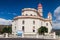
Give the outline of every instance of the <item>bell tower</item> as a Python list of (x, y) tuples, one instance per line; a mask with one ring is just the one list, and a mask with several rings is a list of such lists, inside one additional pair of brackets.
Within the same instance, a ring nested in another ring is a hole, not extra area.
[(43, 16), (42, 11), (43, 13), (42, 8), (42, 4), (39, 3), (38, 6), (38, 12), (41, 17)]
[(50, 12), (48, 14), (48, 19), (52, 20), (52, 16)]

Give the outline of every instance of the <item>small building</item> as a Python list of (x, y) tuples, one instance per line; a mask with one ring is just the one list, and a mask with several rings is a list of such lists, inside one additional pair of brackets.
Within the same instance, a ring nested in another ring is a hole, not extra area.
[(46, 26), (44, 27), (48, 28), (48, 33), (51, 33), (52, 27), (52, 16), (50, 12), (49, 11), (48, 15), (46, 19), (44, 18), (43, 17), (43, 13), (42, 4), (38, 4), (38, 9), (30, 8), (26, 8), (22, 9), (22, 15), (20, 16), (14, 17), (12, 24), (12, 34), (16, 34), (15, 35), (21, 32), (22, 34), (27, 35), (31, 35), (29, 34), (34, 35), (36, 35), (38, 31), (38, 27), (39, 28), (42, 26)]

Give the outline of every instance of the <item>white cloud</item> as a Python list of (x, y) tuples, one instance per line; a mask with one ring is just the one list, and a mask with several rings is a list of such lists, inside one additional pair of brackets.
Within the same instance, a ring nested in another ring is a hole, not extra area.
[(56, 29), (60, 29), (60, 22), (56, 20), (57, 21), (53, 20), (52, 25), (53, 23), (53, 28)]
[(57, 13), (55, 12), (60, 13), (60, 6), (56, 8), (54, 12)]
[(58, 7), (54, 10), (54, 15), (58, 21), (59, 20), (60, 20), (60, 6)]
[(18, 15), (15, 13), (13, 13), (13, 15)]
[(7, 13), (10, 15), (15, 15), (16, 16), (18, 14), (14, 13)]
[(0, 25), (10, 25), (12, 22), (12, 20), (8, 20), (1, 18), (0, 19)]
[(56, 18), (57, 19), (53, 20), (53, 28), (58, 29), (60, 29), (60, 6), (58, 7), (54, 10), (54, 15)]

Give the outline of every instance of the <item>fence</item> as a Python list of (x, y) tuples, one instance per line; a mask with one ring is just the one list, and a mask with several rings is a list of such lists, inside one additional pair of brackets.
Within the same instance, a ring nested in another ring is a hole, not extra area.
[(43, 39), (41, 38), (46, 39), (56, 39), (55, 35), (52, 34), (48, 35), (42, 35), (34, 34), (36, 35), (30, 34), (26, 35), (28, 34), (24, 34), (24, 37), (22, 38), (38, 38)]
[[(43, 35), (33, 34), (23, 34), (22, 36), (12, 35), (14, 34), (9, 34), (9, 37), (7, 34), (5, 37), (10, 38), (15, 38), (19, 37), (26, 38), (35, 38), (46, 39), (55, 39), (60, 37), (56, 36), (55, 36), (54, 32), (53, 34), (47, 34)], [(4, 38), (4, 35), (3, 33), (1, 36), (0, 34), (0, 38)]]

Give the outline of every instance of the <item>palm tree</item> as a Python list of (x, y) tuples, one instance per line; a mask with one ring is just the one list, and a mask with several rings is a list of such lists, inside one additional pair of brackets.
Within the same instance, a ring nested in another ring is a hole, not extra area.
[(42, 34), (44, 35), (44, 33), (48, 33), (48, 28), (44, 27), (46, 26), (41, 26), (38, 30), (39, 35)]

